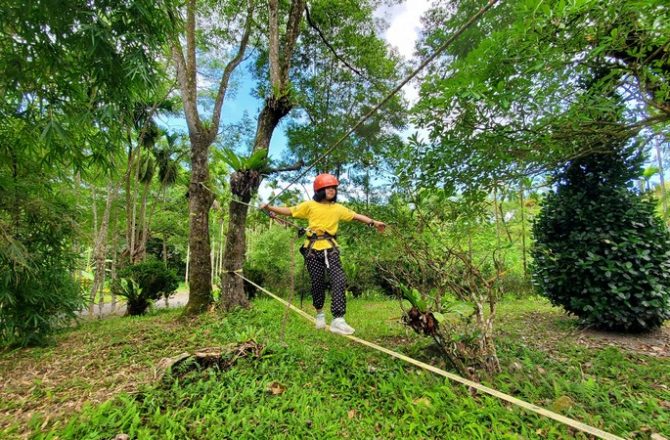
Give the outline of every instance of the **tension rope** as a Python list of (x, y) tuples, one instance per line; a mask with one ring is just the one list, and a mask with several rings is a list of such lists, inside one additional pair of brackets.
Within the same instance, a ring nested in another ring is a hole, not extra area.
[[(369, 341), (350, 335), (337, 335), (345, 337), (350, 340), (401, 360), (413, 365), (444, 377), (450, 380), (464, 385), (544, 417), (549, 418), (575, 429), (606, 440), (624, 440), (623, 438), (600, 429), (533, 404), (473, 381), (394, 351)], [(300, 309), (273, 293), (254, 282), (238, 272), (234, 272), (234, 274), (263, 292), (272, 298), (281, 303), (307, 320), (314, 323), (315, 319), (304, 311)]]

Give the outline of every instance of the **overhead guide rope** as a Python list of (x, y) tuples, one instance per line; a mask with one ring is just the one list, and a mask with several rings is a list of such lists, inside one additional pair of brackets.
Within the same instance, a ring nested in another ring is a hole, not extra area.
[[(477, 390), (545, 417), (547, 417), (578, 430), (606, 440), (624, 440), (623, 438), (570, 418), (535, 405), (496, 390), (396, 352), (376, 344), (351, 335), (342, 335), (348, 339), (399, 359)], [(426, 59), (408, 76), (390, 92), (387, 96), (368, 112), (309, 166), (277, 194), (271, 197), (268, 203), (272, 202), (303, 177), (345, 140), (359, 127), (374, 114), (423, 69), (450, 46), (458, 37), (499, 1), (497, 0), (489, 0), (488, 4), (483, 7), (441, 45), (431, 56)], [(238, 271), (232, 273), (286, 306), (309, 321), (314, 322), (314, 318), (300, 309), (247, 278)], [(235, 202), (254, 208), (259, 209), (257, 206), (234, 199)], [(282, 219), (282, 223), (292, 226), (298, 226)]]
[[(307, 174), (311, 170), (354, 132), (358, 128), (372, 116), (422, 70), (449, 47), (466, 30), (498, 2), (498, 0), (489, 0), (489, 2), (476, 13), (472, 16), (441, 45), (432, 55), (427, 58), (377, 104), (362, 117), (357, 122), (323, 153), (319, 156), (302, 172), (294, 179), (276, 194), (269, 199), (268, 204), (270, 204)], [(258, 209), (258, 207), (242, 201), (232, 198), (234, 202)]]

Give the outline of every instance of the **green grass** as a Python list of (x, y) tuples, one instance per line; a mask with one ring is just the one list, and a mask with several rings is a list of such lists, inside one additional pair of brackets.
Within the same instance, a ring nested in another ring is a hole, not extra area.
[[(24, 362), (42, 364), (65, 362), (86, 365), (85, 374), (74, 371), (54, 383), (33, 384), (29, 394), (23, 389), (24, 399), (17, 404), (1, 398), (0, 413), (20, 412), (24, 408), (47, 400), (29, 419), (27, 426), (37, 439), (108, 439), (125, 432), (132, 438), (322, 438), (499, 438), (570, 438), (574, 433), (562, 425), (505, 404), (484, 394), (471, 395), (466, 388), (334, 335), (313, 330), (309, 324), (291, 312), (283, 341), (279, 336), (284, 309), (271, 299), (257, 298), (252, 309), (221, 316), (209, 314), (187, 324), (176, 321), (179, 311), (162, 311), (141, 319), (116, 318), (88, 323), (61, 336), (59, 346), (15, 352), (0, 356), (0, 374), (5, 375)], [(500, 310), (499, 354), (504, 371), (487, 385), (625, 437), (649, 438), (652, 433), (670, 434), (670, 413), (662, 404), (670, 400), (667, 389), (670, 360), (621, 352), (617, 348), (587, 349), (573, 341), (574, 323), (542, 300), (532, 299), (505, 301)], [(428, 340), (408, 332), (398, 321), (400, 311), (397, 302), (371, 297), (350, 301), (348, 319), (357, 329), (357, 335), (442, 367)], [(159, 384), (152, 379), (152, 367), (161, 358), (204, 347), (245, 341), (252, 338), (266, 347), (261, 359), (242, 359), (227, 371), (206, 370), (193, 372), (173, 383)], [(57, 415), (52, 410), (88, 393), (96, 402)], [(0, 432), (2, 438), (17, 436), (26, 430), (17, 423)], [(282, 394), (273, 395), (268, 388), (274, 381), (286, 388)], [(102, 387), (112, 387), (120, 381), (127, 387), (96, 395)], [(114, 380), (113, 372), (124, 372)]]

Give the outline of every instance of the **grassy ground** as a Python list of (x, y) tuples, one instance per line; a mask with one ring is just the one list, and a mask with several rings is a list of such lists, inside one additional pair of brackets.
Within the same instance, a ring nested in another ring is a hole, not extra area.
[[(480, 394), (473, 395), (463, 387), (326, 332), (316, 330), (296, 315), (289, 314), (284, 340), (280, 336), (283, 307), (270, 299), (258, 298), (252, 309), (221, 316), (212, 313), (190, 322), (179, 321), (179, 310), (161, 311), (142, 318), (114, 318), (90, 322), (62, 334), (56, 347), (23, 350), (0, 354), (0, 438), (30, 437), (42, 439), (109, 439), (123, 432), (135, 438), (420, 438), (586, 438), (550, 420), (544, 419)], [(569, 319), (541, 299), (505, 300), (500, 310), (498, 347), (504, 372), (487, 385), (624, 437), (649, 438), (655, 433), (670, 437), (670, 358), (625, 350), (610, 342), (584, 336)], [(429, 341), (406, 331), (398, 321), (400, 311), (397, 303), (379, 298), (350, 300), (348, 319), (357, 329), (356, 335), (444, 368), (432, 353)], [(261, 358), (242, 358), (228, 371), (196, 370), (173, 382), (155, 381), (155, 367), (160, 359), (204, 347), (219, 346), (253, 339), (265, 347)]]

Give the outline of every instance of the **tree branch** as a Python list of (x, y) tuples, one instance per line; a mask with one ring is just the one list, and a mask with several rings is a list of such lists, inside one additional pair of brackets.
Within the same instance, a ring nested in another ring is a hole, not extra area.
[[(195, 61), (193, 52), (193, 60), (189, 55), (189, 62), (185, 59), (183, 49), (178, 36), (172, 41), (172, 56), (175, 62), (176, 68), (177, 78), (179, 82), (188, 128), (190, 133), (195, 133), (201, 130), (201, 124), (197, 108), (197, 92), (195, 86)], [(195, 28), (195, 24), (194, 11), (189, 9), (189, 18), (186, 25), (187, 43), (187, 51), (191, 50), (188, 46), (189, 37), (194, 40)]]
[(270, 79), (272, 88), (278, 90), (281, 88), (279, 54), (279, 41), (278, 18), (278, 0), (269, 0), (268, 4), (269, 14), (269, 61)]
[(299, 160), (298, 162), (292, 165), (284, 167), (268, 169), (264, 174), (268, 175), (282, 172), (291, 171), (296, 171), (300, 169), (304, 166), (304, 162), (303, 160)]
[(222, 76), (214, 106), (212, 120), (212, 125), (209, 131), (209, 135), (212, 142), (217, 135), (220, 122), (221, 111), (225, 96), (232, 73), (243, 60), (250, 36), (253, 20), (254, 0), (249, 0), (247, 11), (247, 15), (244, 29), (244, 33), (241, 39), (238, 51), (234, 58), (226, 65)]
[(300, 28), (300, 22), (302, 17), (303, 11), (307, 9), (306, 4), (306, 0), (292, 0), (291, 7), (289, 14), (284, 42), (282, 57), (280, 61), (280, 78), (282, 87), (285, 87), (288, 83), (289, 69), (291, 60)]
[(355, 68), (336, 52), (335, 48), (330, 44), (323, 33), (313, 20), (309, 12), (309, 8), (305, 5), (306, 16), (308, 24), (317, 32), (319, 36), (322, 41), (337, 59), (341, 62), (348, 68), (356, 74), (365, 80), (368, 80), (364, 74)]

